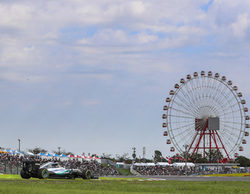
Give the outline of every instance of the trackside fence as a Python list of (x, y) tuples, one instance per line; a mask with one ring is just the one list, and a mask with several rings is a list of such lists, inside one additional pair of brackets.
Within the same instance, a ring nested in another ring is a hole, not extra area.
[(4, 162), (0, 162), (0, 173), (5, 174), (20, 174), (20, 172), (22, 168), (22, 167), (21, 163), (16, 163)]

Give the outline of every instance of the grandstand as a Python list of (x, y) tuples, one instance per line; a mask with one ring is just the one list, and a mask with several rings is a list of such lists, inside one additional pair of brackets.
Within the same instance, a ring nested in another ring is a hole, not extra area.
[(95, 172), (96, 175), (101, 176), (109, 176), (118, 175), (120, 174), (116, 169), (115, 167), (109, 164), (105, 165), (101, 164), (101, 159), (96, 156), (92, 157), (88, 157), (83, 155), (67, 155), (69, 156), (48, 153), (46, 154), (43, 153), (35, 154), (28, 152), (19, 152), (15, 150), (5, 149), (0, 149), (0, 173), (11, 174), (19, 174), (22, 166), (23, 161), (27, 160), (31, 160), (35, 161), (40, 162), (41, 165), (49, 161), (54, 161), (59, 163), (62, 167), (69, 168), (78, 168), (84, 170), (88, 169), (94, 172)]

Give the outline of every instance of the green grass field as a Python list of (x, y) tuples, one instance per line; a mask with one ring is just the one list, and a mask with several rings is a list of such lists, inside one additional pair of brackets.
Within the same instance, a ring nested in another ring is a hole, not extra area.
[(212, 177), (210, 176), (223, 177), (239, 177), (250, 176), (250, 173), (234, 173), (232, 174), (218, 174), (204, 175), (205, 176), (209, 176)]
[(72, 194), (77, 193), (114, 193), (118, 194), (125, 193), (250, 193), (250, 182), (246, 181), (246, 182), (212, 181), (205, 182), (177, 181), (152, 180), (148, 179), (134, 178), (101, 178), (98, 180), (84, 180), (80, 179), (72, 180), (65, 180), (51, 179), (45, 180), (33, 179), (25, 180), (21, 179), (19, 175), (0, 175), (0, 193), (16, 193), (20, 194), (23, 193), (27, 194), (32, 193), (32, 194), (39, 193), (43, 194), (50, 193), (61, 193), (59, 194), (68, 193)]

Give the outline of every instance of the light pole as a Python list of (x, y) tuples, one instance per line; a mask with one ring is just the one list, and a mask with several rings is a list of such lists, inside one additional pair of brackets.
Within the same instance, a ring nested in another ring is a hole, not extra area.
[(61, 153), (60, 151), (61, 147), (58, 147), (58, 155), (62, 154)]
[(133, 163), (135, 163), (136, 157), (136, 148), (134, 147), (132, 148), (133, 152), (132, 156), (133, 158)]
[(187, 148), (190, 146), (186, 144), (182, 146), (185, 148), (185, 173), (187, 177)]
[(22, 140), (18, 139), (18, 150), (20, 153), (20, 141)]

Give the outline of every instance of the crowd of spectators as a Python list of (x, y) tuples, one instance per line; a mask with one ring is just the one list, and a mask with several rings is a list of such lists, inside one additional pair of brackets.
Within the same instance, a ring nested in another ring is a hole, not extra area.
[(196, 167), (187, 166), (187, 168), (184, 167), (186, 166), (164, 166), (160, 165), (150, 166), (138, 166), (134, 165), (133, 168), (136, 171), (140, 174), (143, 175), (163, 175), (167, 176), (172, 175), (179, 175), (177, 176), (184, 175), (192, 175), (211, 174), (216, 174), (220, 173), (224, 174), (239, 173), (249, 172), (249, 170), (250, 168), (239, 167), (235, 168), (229, 167), (213, 167), (204, 169), (200, 166)]
[(44, 158), (46, 157), (34, 156), (15, 155), (4, 153), (0, 153), (0, 172), (8, 171), (10, 173), (15, 170), (12, 169), (21, 169), (23, 161), (28, 160), (30, 160), (40, 162), (41, 165), (47, 162), (53, 161), (54, 162), (58, 162), (59, 165), (66, 168), (72, 168), (76, 169), (76, 168), (84, 170), (88, 169), (92, 171), (95, 175), (102, 176), (119, 175), (119, 173), (116, 169), (116, 168), (108, 164), (102, 164), (98, 162), (95, 160), (91, 160), (87, 161), (83, 159), (74, 158), (72, 159), (63, 160), (60, 158), (56, 157)]
[[(47, 162), (57, 162), (61, 166), (66, 168), (71, 169), (91, 170), (95, 175), (100, 176), (115, 176), (120, 174), (115, 167), (111, 164), (102, 164), (95, 160), (87, 160), (79, 158), (71, 158), (49, 157), (22, 155), (13, 154), (5, 153), (0, 153), (0, 173), (13, 174), (19, 174), (22, 167), (23, 161), (30, 160), (39, 162), (41, 165)], [(165, 176), (176, 175), (186, 175), (203, 174), (226, 173), (231, 173), (247, 171), (249, 172), (249, 168), (245, 169), (240, 168), (234, 169), (229, 167), (225, 168), (220, 168), (216, 167), (204, 170), (200, 167), (192, 167), (188, 165), (186, 169), (185, 166), (163, 165), (158, 165), (156, 164), (151, 166), (147, 165), (143, 166), (139, 165), (133, 165), (133, 169), (142, 175), (153, 176), (161, 175)]]
[(164, 166), (157, 165), (153, 166), (133, 166), (133, 169), (142, 175), (185, 175), (186, 173), (189, 174), (194, 174), (195, 172), (195, 168), (191, 167), (187, 167), (185, 170), (185, 167), (179, 166), (181, 167), (171, 166)]

